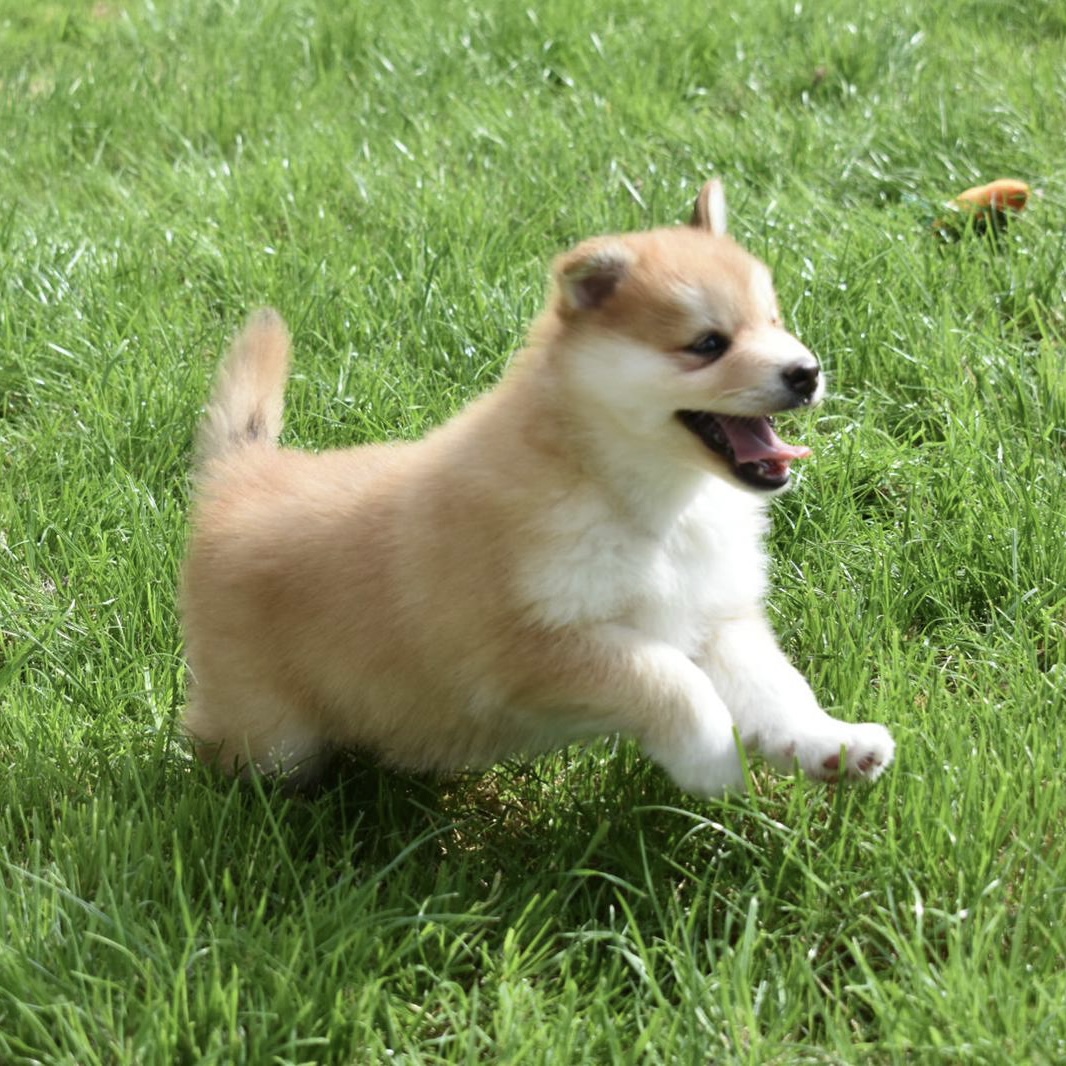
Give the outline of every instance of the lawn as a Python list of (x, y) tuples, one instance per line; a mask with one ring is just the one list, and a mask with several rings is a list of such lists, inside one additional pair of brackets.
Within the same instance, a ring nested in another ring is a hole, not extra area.
[[(0, 3), (0, 1063), (25, 1063), (1005, 1063), (1066, 1061), (1066, 752), (1066, 1), (754, 1), (743, 10), (702, 3), (463, 0), (122, 0)], [(191, 761), (176, 725), (185, 685), (174, 593), (186, 531), (189, 444), (219, 350), (250, 308), (271, 302), (291, 321), (297, 352), (285, 440), (309, 448), (421, 434), (494, 381), (542, 301), (550, 257), (587, 234), (680, 221), (709, 175), (726, 178), (735, 233), (774, 268), (787, 320), (831, 373), (830, 399), (784, 427), (815, 449), (794, 492), (774, 503), (772, 616), (783, 643), (836, 714), (885, 722), (898, 740), (898, 762), (869, 790), (772, 777), (755, 764), (752, 795), (716, 804), (685, 797), (629, 743), (611, 740), (443, 782), (401, 778), (356, 762), (313, 799), (223, 782)], [(941, 242), (930, 225), (952, 193), (1001, 175), (1023, 177), (1042, 193), (1004, 234)]]

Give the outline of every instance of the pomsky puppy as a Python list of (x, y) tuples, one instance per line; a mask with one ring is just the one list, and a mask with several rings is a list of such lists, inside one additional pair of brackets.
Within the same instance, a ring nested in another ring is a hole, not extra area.
[(851, 724), (828, 716), (778, 646), (761, 608), (767, 582), (762, 544), (768, 499), (788, 486), (791, 462), (810, 453), (777, 437), (770, 415), (820, 401), (825, 383), (816, 357), (782, 327), (769, 270), (727, 236), (723, 187), (713, 180), (701, 190), (690, 225), (589, 239), (556, 260), (552, 298), (499, 384), (419, 442), (382, 444), (313, 454), (278, 447), (290, 345), (284, 322), (269, 309), (254, 316), (226, 355), (200, 431), (194, 477), (195, 502), (182, 599), (191, 691), (185, 722), (200, 757), (228, 773), (281, 772), (306, 780), (333, 748), (361, 749), (393, 768), (442, 771), (489, 766), (505, 756), (553, 749), (578, 739), (617, 732), (635, 739), (684, 791), (708, 797), (743, 785), (739, 742), (781, 770), (798, 766), (815, 777), (875, 779), (893, 758), (894, 742), (881, 724)]

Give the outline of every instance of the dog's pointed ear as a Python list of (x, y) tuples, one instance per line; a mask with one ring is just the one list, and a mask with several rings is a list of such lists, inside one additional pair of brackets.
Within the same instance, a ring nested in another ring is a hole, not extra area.
[(690, 224), (695, 227), (709, 231), (714, 236), (725, 236), (727, 232), (727, 210), (723, 183), (718, 179), (712, 179), (703, 186), (696, 200)]
[(555, 275), (565, 306), (573, 311), (588, 310), (599, 306), (611, 296), (628, 272), (632, 263), (632, 254), (620, 241), (608, 239), (585, 242), (556, 260)]

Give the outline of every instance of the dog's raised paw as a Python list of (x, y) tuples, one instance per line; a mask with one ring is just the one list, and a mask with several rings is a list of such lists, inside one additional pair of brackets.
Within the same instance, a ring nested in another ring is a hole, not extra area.
[(873, 782), (893, 760), (895, 748), (894, 742), (888, 730), (876, 723), (866, 723), (847, 725), (840, 723), (840, 728), (830, 733), (802, 738), (788, 743), (782, 750), (782, 755), (798, 764), (805, 773), (819, 780), (832, 781), (847, 779)]
[(826, 780), (839, 780), (845, 778), (856, 780), (875, 781), (893, 760), (895, 748), (894, 742), (888, 730), (876, 723), (862, 723), (852, 727), (835, 752), (830, 753), (822, 760), (821, 772), (814, 775)]

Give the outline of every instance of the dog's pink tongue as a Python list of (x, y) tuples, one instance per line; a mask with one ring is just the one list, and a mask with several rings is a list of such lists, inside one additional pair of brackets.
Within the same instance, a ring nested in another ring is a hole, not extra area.
[(808, 447), (789, 445), (780, 439), (767, 419), (716, 415), (717, 419), (733, 450), (735, 462), (739, 464), (764, 461), (788, 464), (793, 460), (809, 457), (812, 453)]

